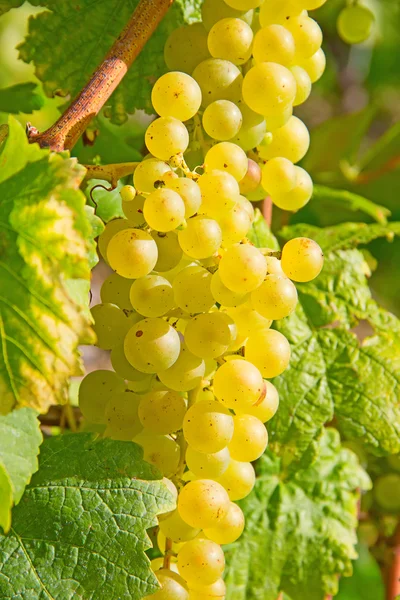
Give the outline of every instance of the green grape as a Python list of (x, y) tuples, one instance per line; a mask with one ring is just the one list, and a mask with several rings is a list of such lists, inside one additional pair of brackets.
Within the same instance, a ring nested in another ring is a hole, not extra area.
[(210, 55), (208, 50), (207, 39), (208, 35), (202, 23), (194, 23), (187, 26), (183, 26), (173, 31), (168, 38), (164, 48), (164, 58), (169, 70), (174, 71), (181, 71), (191, 75), (196, 66), (202, 61), (206, 60)]
[(214, 377), (213, 389), (216, 396), (220, 402), (228, 408), (236, 411), (238, 407), (242, 409), (249, 406), (249, 408), (265, 396), (265, 384), (260, 372), (254, 365), (245, 360), (238, 358), (224, 363), (217, 371)]
[(287, 123), (273, 132), (273, 140), (267, 145), (263, 145), (259, 147), (259, 154), (262, 159), (267, 160), (277, 157), (283, 157), (294, 163), (298, 162), (304, 157), (308, 150), (310, 143), (310, 136), (306, 126), (301, 120), (293, 115), (287, 122)]
[(196, 81), (189, 75), (183, 72), (175, 71), (164, 74), (157, 80), (152, 89), (151, 100), (156, 113), (163, 117), (173, 117), (182, 121), (186, 121), (194, 117), (199, 110), (202, 100), (201, 91)]
[(189, 600), (225, 600), (226, 594), (226, 586), (224, 580), (221, 578), (214, 583), (209, 585), (204, 585), (193, 583), (191, 583), (189, 593)]
[(147, 129), (145, 136), (145, 143), (150, 153), (157, 158), (167, 161), (176, 155), (185, 152), (189, 143), (189, 135), (184, 123), (173, 117), (160, 117), (151, 123)]
[(296, 61), (299, 59), (307, 59), (317, 52), (321, 46), (323, 38), (321, 29), (316, 21), (307, 16), (302, 15), (297, 18), (289, 20), (286, 26), (292, 34), (294, 38), (296, 49)]
[(226, 308), (226, 311), (234, 321), (237, 327), (238, 337), (246, 339), (248, 337), (253, 333), (257, 332), (263, 329), (269, 329), (272, 323), (272, 321), (264, 317), (253, 309), (250, 302), (233, 308)]
[(103, 282), (100, 293), (102, 303), (107, 304), (113, 304), (125, 311), (132, 311), (132, 306), (130, 300), (130, 289), (132, 284), (131, 280), (127, 280), (116, 273), (113, 273)]
[(365, 6), (358, 4), (348, 5), (341, 11), (337, 22), (338, 32), (343, 41), (349, 44), (358, 44), (364, 42), (370, 37), (375, 19), (374, 15), (370, 9)]
[(138, 313), (146, 317), (161, 317), (174, 308), (175, 304), (173, 289), (171, 283), (160, 275), (151, 274), (138, 279), (133, 282), (130, 292), (130, 296), (131, 304)]
[(223, 215), (226, 210), (234, 206), (237, 198), (240, 194), (239, 185), (234, 176), (227, 172), (219, 170), (211, 170), (200, 177), (198, 182), (202, 195), (202, 199), (201, 212), (213, 218), (217, 218)]
[(168, 164), (155, 158), (150, 158), (143, 161), (136, 167), (134, 174), (134, 184), (137, 189), (144, 193), (150, 193), (163, 184), (167, 184), (167, 182), (173, 181), (177, 176), (172, 170)]
[(239, 406), (236, 413), (241, 414), (248, 414), (253, 416), (260, 420), (263, 423), (268, 422), (277, 412), (279, 405), (279, 397), (278, 392), (274, 385), (270, 382), (265, 380), (264, 383), (266, 387), (266, 392), (263, 399), (252, 406), (241, 409)]
[(194, 79), (198, 82), (202, 92), (202, 106), (205, 108), (214, 101), (222, 99), (238, 102), (241, 98), (241, 92), (243, 77), (238, 67), (229, 61), (221, 59), (212, 58), (202, 62), (194, 69), (193, 74)]
[(358, 541), (363, 545), (367, 546), (369, 548), (376, 545), (380, 535), (379, 529), (374, 522), (364, 522), (359, 524), (357, 532)]
[(257, 64), (248, 71), (243, 82), (243, 98), (247, 105), (254, 111), (263, 115), (280, 115), (289, 107), (293, 104), (296, 96), (296, 82), (294, 77), (290, 71), (285, 67), (279, 64), (270, 62), (266, 62)]
[(379, 506), (386, 511), (391, 512), (398, 512), (400, 509), (400, 476), (397, 474), (387, 474), (380, 477), (375, 481), (374, 488), (374, 493), (375, 499)]
[(304, 207), (311, 199), (313, 192), (313, 182), (309, 174), (303, 168), (296, 166), (294, 167), (295, 173), (295, 186), (288, 193), (277, 193), (272, 196), (273, 203), (281, 209), (295, 212)]
[(117, 305), (107, 304), (98, 304), (91, 309), (91, 313), (94, 320), (93, 328), (97, 338), (96, 344), (100, 349), (109, 350), (119, 343), (128, 330), (130, 324), (126, 315)]
[(282, 319), (290, 315), (296, 308), (298, 301), (298, 296), (296, 288), (292, 281), (285, 276), (269, 274), (259, 288), (253, 291), (251, 297), (251, 302), (254, 309), (267, 319), (276, 320)]
[(207, 454), (218, 452), (227, 446), (231, 439), (233, 434), (233, 418), (228, 409), (223, 406), (218, 402), (214, 401), (200, 401), (190, 407), (185, 416), (183, 424), (183, 430), (186, 441), (195, 451)]
[(253, 416), (248, 414), (241, 414), (234, 417), (234, 433), (231, 441), (228, 446), (232, 459), (242, 462), (252, 462), (258, 459), (264, 452), (268, 444), (268, 433), (264, 425), (260, 420)]
[(178, 509), (182, 519), (194, 528), (204, 529), (206, 527), (212, 527), (225, 517), (229, 507), (229, 497), (227, 492), (222, 485), (212, 480), (202, 479), (189, 482), (180, 492), (178, 499)]
[(265, 27), (272, 24), (286, 25), (291, 20), (298, 17), (303, 12), (306, 14), (300, 7), (298, 8), (293, 4), (292, 0), (266, 0), (260, 8), (260, 23), (262, 27)]
[(250, 494), (254, 487), (256, 479), (255, 471), (251, 463), (241, 462), (231, 459), (228, 467), (221, 477), (218, 478), (218, 482), (225, 488), (231, 501), (235, 501), (243, 499)]
[(143, 210), (145, 198), (140, 195), (136, 195), (132, 201), (128, 202), (122, 201), (122, 209), (131, 226), (138, 227), (146, 223), (143, 214)]
[(138, 412), (140, 420), (143, 426), (148, 432), (163, 435), (170, 434), (175, 432), (182, 428), (183, 421), (187, 408), (187, 403), (184, 397), (177, 392), (164, 390), (162, 391), (153, 391), (143, 396), (140, 402)]
[(193, 582), (204, 584), (211, 584), (221, 578), (225, 567), (225, 561), (224, 554), (220, 546), (214, 542), (210, 540), (200, 538), (187, 542), (183, 547), (178, 554), (178, 568), (180, 572), (189, 585)]
[(389, 465), (392, 469), (396, 471), (400, 471), (400, 454), (395, 454), (397, 455), (393, 455), (389, 456), (387, 460)]
[(79, 406), (85, 419), (91, 423), (98, 424), (106, 424), (105, 409), (108, 401), (113, 394), (120, 391), (124, 388), (124, 383), (116, 373), (106, 370), (98, 370), (90, 373), (84, 377), (80, 384), (79, 391)]
[(176, 362), (167, 370), (158, 372), (158, 377), (164, 385), (173, 390), (181, 392), (186, 392), (195, 388), (200, 385), (205, 373), (205, 365), (204, 361), (190, 352), (187, 348), (185, 344), (182, 344), (180, 354)]
[(303, 104), (307, 100), (311, 93), (312, 87), (312, 83), (309, 75), (303, 67), (299, 66), (294, 66), (290, 69), (296, 81), (296, 97), (294, 103), (294, 107)]
[(108, 261), (112, 269), (120, 275), (128, 279), (134, 279), (145, 276), (153, 270), (158, 258), (158, 251), (157, 246), (150, 234), (142, 230), (129, 228), (122, 231), (113, 236), (108, 245), (107, 252)]
[(213, 26), (219, 21), (225, 18), (231, 17), (232, 18), (239, 18), (245, 21), (248, 25), (252, 25), (254, 14), (254, 10), (249, 10), (246, 12), (236, 10), (228, 6), (225, 2), (225, 0), (204, 0), (201, 9), (203, 24), (207, 31), (210, 31)]
[(258, 332), (254, 332), (248, 339), (245, 348), (245, 358), (256, 366), (260, 371), (264, 378), (273, 378), (283, 373), (289, 365), (290, 357), (290, 346), (288, 341), (280, 332), (269, 329), (264, 329)]
[(267, 129), (265, 117), (253, 111), (246, 103), (241, 106), (242, 119), (243, 118), (242, 126), (238, 133), (231, 141), (241, 147), (246, 152), (258, 146), (264, 138)]
[(231, 7), (237, 10), (241, 10), (245, 11), (251, 9), (253, 9), (258, 7), (262, 4), (264, 0), (225, 0), (226, 4)]
[(133, 441), (141, 446), (144, 452), (144, 460), (158, 468), (161, 473), (166, 477), (172, 477), (177, 471), (180, 459), (180, 448), (174, 439), (168, 436), (150, 434), (146, 431), (143, 432), (135, 436)]
[(181, 517), (178, 510), (176, 508), (167, 518), (160, 521), (160, 529), (166, 538), (170, 539), (175, 543), (180, 543), (189, 541), (195, 538), (200, 533), (200, 529), (196, 529), (187, 524)]
[(212, 138), (219, 141), (227, 141), (237, 135), (242, 125), (243, 119), (240, 109), (232, 102), (228, 100), (218, 100), (208, 105), (204, 112), (202, 121), (203, 127), (207, 134)]
[(122, 201), (122, 202), (127, 203), (131, 202), (135, 199), (136, 195), (136, 191), (134, 187), (130, 185), (126, 185), (121, 188), (120, 193)]
[(215, 453), (210, 453), (206, 454), (195, 450), (189, 445), (186, 452), (186, 463), (189, 469), (193, 472), (196, 477), (208, 479), (216, 479), (222, 475), (228, 467), (230, 460), (230, 456), (228, 448), (226, 447)]
[[(248, 159), (248, 168), (245, 176), (239, 183), (240, 192), (243, 196), (247, 196), (249, 193), (253, 192), (257, 189), (261, 182), (262, 176), (262, 172), (260, 167), (253, 159)], [(253, 216), (254, 214), (254, 208), (253, 210)]]
[(316, 278), (320, 273), (323, 267), (324, 259), (323, 253), (319, 245), (311, 239), (302, 237), (295, 238), (286, 243), (282, 251), (281, 265), (285, 275), (294, 281), (299, 282), (308, 282)]
[(206, 172), (220, 171), (229, 173), (231, 175), (239, 182), (246, 175), (248, 167), (248, 161), (247, 156), (241, 148), (235, 144), (228, 142), (220, 142), (212, 147), (206, 154), (204, 162)]
[(189, 600), (189, 593), (184, 579), (179, 574), (175, 573), (168, 569), (161, 569), (156, 572), (156, 576), (162, 588), (154, 594), (145, 597), (144, 600)]
[(252, 224), (252, 220), (247, 209), (239, 204), (224, 213), (218, 220), (222, 233), (222, 246), (225, 248), (232, 246), (243, 240), (244, 240), (250, 229)]
[(189, 218), (198, 212), (202, 200), (201, 195), (201, 191), (197, 183), (191, 179), (187, 178), (179, 178), (171, 181), (167, 185), (167, 187), (179, 194), (183, 201), (185, 206), (185, 218)]
[(307, 72), (310, 78), (312, 83), (314, 83), (319, 80), (322, 76), (325, 70), (326, 66), (326, 57), (324, 51), (320, 48), (315, 54), (308, 58), (298, 61), (300, 66)]
[(127, 229), (131, 227), (129, 221), (125, 219), (115, 219), (107, 223), (104, 230), (100, 235), (98, 241), (98, 248), (101, 255), (108, 265), (107, 253), (107, 249), (110, 241), (116, 233)]
[(120, 343), (111, 350), (111, 362), (114, 369), (117, 374), (130, 382), (129, 387), (133, 392), (139, 393), (148, 390), (150, 386), (152, 378), (152, 374), (146, 374), (139, 371), (130, 364), (125, 355), (123, 342)]
[(205, 313), (199, 315), (190, 320), (185, 329), (185, 341), (189, 350), (194, 354), (204, 359), (216, 358), (225, 353), (230, 345), (235, 341), (237, 334), (236, 327), (233, 320), (226, 314), (222, 312), (212, 312), (207, 314)]
[(251, 57), (253, 40), (253, 31), (249, 25), (239, 18), (225, 18), (216, 22), (211, 29), (208, 36), (208, 47), (211, 55), (215, 58), (228, 60), (236, 65), (242, 65), (248, 61)]
[(248, 294), (241, 294), (233, 292), (226, 287), (221, 280), (218, 270), (212, 276), (210, 289), (215, 301), (222, 305), (226, 307), (235, 307), (240, 305), (244, 303), (248, 298)]
[(277, 258), (272, 256), (266, 256), (267, 266), (267, 274), (284, 275), (281, 265), (281, 261)]
[(176, 304), (183, 310), (188, 313), (199, 313), (208, 312), (215, 303), (210, 287), (212, 276), (210, 272), (200, 266), (188, 266), (182, 270), (175, 278), (173, 284), (173, 289)]
[(271, 24), (259, 30), (255, 36), (253, 48), (253, 55), (256, 63), (267, 62), (277, 63), (286, 67), (290, 67), (294, 63), (295, 51), (295, 42), (292, 34), (284, 26), (277, 24)]
[(113, 394), (108, 401), (105, 412), (107, 427), (105, 432), (105, 436), (116, 440), (125, 441), (130, 441), (143, 429), (138, 417), (138, 409), (140, 397), (130, 390), (125, 391)]
[(219, 266), (219, 272), (222, 282), (230, 289), (235, 292), (244, 294), (252, 291), (258, 287), (262, 282), (266, 274), (266, 263), (265, 258), (257, 248), (248, 244), (243, 244), (228, 248), (228, 249), (222, 257)]
[(221, 229), (216, 220), (200, 215), (188, 220), (186, 228), (178, 233), (179, 244), (181, 248), (189, 257), (197, 259), (204, 259), (212, 256), (217, 252), (221, 245), (222, 239), (222, 234)]
[(240, 538), (244, 530), (245, 520), (242, 510), (235, 503), (231, 502), (226, 516), (218, 525), (212, 528), (208, 528), (204, 530), (205, 535), (211, 540), (218, 544), (231, 544)]
[(149, 318), (141, 321), (130, 329), (124, 340), (125, 355), (132, 366), (144, 373), (155, 373), (169, 368), (177, 361), (180, 351), (180, 339), (178, 334), (165, 320), (158, 318)]
[(151, 235), (157, 246), (158, 252), (158, 259), (154, 268), (157, 272), (166, 272), (176, 267), (182, 259), (183, 253), (179, 243), (177, 232), (158, 232), (152, 231)]
[(262, 184), (265, 190), (272, 196), (279, 194), (290, 192), (296, 186), (296, 171), (292, 162), (285, 158), (277, 157), (268, 161), (262, 168)]

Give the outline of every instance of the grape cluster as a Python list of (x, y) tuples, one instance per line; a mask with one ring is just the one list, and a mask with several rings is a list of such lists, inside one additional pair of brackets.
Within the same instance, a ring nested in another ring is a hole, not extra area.
[(135, 170), (132, 184), (121, 188), (122, 204), (126, 218), (109, 221), (99, 239), (99, 251), (113, 271), (101, 286), (101, 303), (92, 309), (98, 347), (110, 351), (114, 371), (95, 370), (83, 379), (78, 396), (85, 421), (115, 440), (133, 441), (142, 446), (145, 459), (160, 469), (177, 501), (177, 509), (159, 519), (158, 545), (165, 558), (152, 562), (162, 588), (152, 597), (156, 600), (205, 600), (225, 597), (223, 544), (234, 543), (244, 530), (244, 516), (235, 501), (245, 498), (255, 485), (253, 462), (263, 454), (269, 441), (265, 425), (279, 408), (278, 392), (269, 380), (283, 373), (289, 364), (290, 346), (285, 336), (270, 327), (273, 322), (293, 313), (298, 300), (295, 282), (312, 281), (322, 270), (323, 256), (319, 245), (307, 238), (294, 238), (285, 245), (281, 253), (253, 246), (246, 237), (254, 219), (254, 209), (249, 199), (269, 193), (277, 205), (297, 211), (312, 195), (312, 183), (305, 171), (294, 165), (309, 147), (306, 127), (292, 114), (293, 106), (305, 100), (313, 82), (322, 74), (324, 64), (319, 26), (305, 12), (323, 4), (323, 0), (204, 0), (202, 22), (176, 30), (166, 43), (165, 56), (170, 71), (153, 86), (152, 101), (158, 116), (148, 127), (145, 138), (148, 154)]

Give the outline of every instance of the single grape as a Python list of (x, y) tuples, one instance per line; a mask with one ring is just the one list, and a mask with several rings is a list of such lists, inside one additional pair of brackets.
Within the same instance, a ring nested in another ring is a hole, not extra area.
[(216, 220), (200, 215), (188, 220), (186, 228), (178, 233), (179, 244), (182, 250), (189, 256), (196, 259), (204, 259), (212, 256), (217, 252), (221, 245), (222, 239), (222, 234), (221, 229)]
[(170, 539), (175, 543), (180, 543), (189, 541), (195, 538), (201, 531), (192, 527), (185, 522), (181, 517), (178, 510), (176, 508), (167, 518), (160, 521), (160, 529), (166, 538)]
[(152, 231), (151, 235), (157, 246), (158, 252), (158, 259), (154, 268), (157, 272), (166, 272), (176, 267), (182, 259), (183, 253), (179, 243), (177, 232), (158, 232)]
[(188, 583), (194, 582), (204, 584), (212, 584), (221, 577), (225, 567), (225, 563), (224, 554), (220, 546), (210, 540), (199, 538), (186, 543), (178, 554), (178, 567), (179, 571)]
[(277, 24), (273, 24), (262, 28), (255, 34), (253, 49), (253, 55), (256, 63), (267, 62), (277, 63), (284, 66), (289, 67), (294, 64), (295, 50), (295, 42), (292, 34), (284, 26)]
[(111, 362), (114, 369), (119, 376), (129, 381), (128, 388), (137, 393), (141, 393), (148, 390), (150, 387), (152, 379), (152, 375), (143, 373), (132, 367), (125, 355), (123, 341), (113, 348), (111, 352)]
[(196, 81), (189, 75), (183, 72), (174, 71), (166, 73), (157, 80), (152, 89), (151, 100), (156, 113), (163, 117), (173, 117), (182, 121), (186, 121), (195, 116), (200, 107), (202, 98), (200, 88)]
[(228, 409), (215, 401), (200, 401), (191, 406), (185, 416), (183, 424), (183, 430), (186, 441), (194, 450), (207, 454), (218, 452), (227, 446), (231, 439), (233, 434), (233, 418)]
[(239, 406), (236, 414), (247, 414), (252, 415), (264, 423), (268, 422), (277, 412), (279, 405), (279, 397), (278, 392), (274, 385), (270, 382), (265, 380), (264, 383), (266, 387), (266, 392), (263, 399), (250, 407), (244, 407), (242, 410)]
[(224, 519), (216, 526), (212, 528), (208, 528), (204, 530), (205, 535), (211, 540), (218, 544), (231, 544), (240, 538), (244, 530), (245, 520), (242, 510), (235, 503), (231, 502), (229, 506), (228, 512)]
[(270, 62), (264, 62), (257, 64), (248, 71), (243, 82), (243, 98), (247, 105), (254, 111), (263, 115), (279, 115), (292, 105), (296, 96), (296, 82), (294, 77), (290, 71), (285, 67), (276, 63)]
[(190, 587), (189, 600), (225, 600), (226, 596), (226, 586), (224, 580), (221, 578), (214, 583), (209, 585), (204, 585), (193, 583), (191, 583)]
[(132, 305), (138, 313), (146, 317), (161, 317), (175, 307), (175, 303), (173, 289), (171, 283), (159, 275), (151, 274), (144, 277), (137, 279), (132, 285), (130, 292), (130, 297)]
[(137, 189), (144, 193), (150, 193), (168, 182), (173, 181), (177, 176), (172, 170), (168, 164), (156, 158), (151, 158), (142, 161), (136, 168), (134, 174), (134, 184)]
[(282, 319), (290, 315), (296, 308), (298, 301), (298, 296), (296, 288), (290, 279), (284, 276), (269, 274), (265, 279), (261, 286), (251, 293), (251, 302), (254, 309), (267, 319), (276, 320)]
[(165, 320), (158, 318), (149, 318), (141, 321), (130, 329), (124, 340), (124, 346), (126, 357), (133, 367), (145, 373), (156, 373), (159, 371), (166, 370), (174, 364), (178, 358), (180, 351), (180, 339), (178, 334)]
[(258, 369), (252, 364), (245, 360), (239, 359), (234, 359), (223, 364), (217, 371), (214, 377), (213, 389), (216, 396), (221, 403), (227, 407), (236, 411), (239, 408), (250, 407), (262, 399), (265, 394), (265, 386), (264, 381)]
[(219, 272), (222, 282), (230, 289), (235, 292), (244, 294), (252, 291), (258, 287), (262, 282), (266, 274), (266, 263), (265, 258), (257, 248), (248, 244), (244, 244), (230, 247), (222, 257), (219, 266)]
[(180, 492), (178, 499), (178, 510), (183, 520), (193, 527), (203, 529), (207, 527), (212, 527), (224, 518), (227, 513), (229, 506), (229, 497), (227, 492), (221, 484), (212, 480), (202, 479), (189, 482)]
[(204, 162), (206, 172), (211, 172), (215, 170), (230, 173), (238, 182), (241, 181), (246, 174), (248, 169), (248, 161), (247, 156), (241, 148), (235, 144), (228, 142), (220, 142), (212, 147), (206, 154)]
[(321, 7), (323, 5), (324, 5), (327, 0), (292, 0), (293, 4), (296, 6), (298, 5), (301, 9), (303, 8), (307, 10), (308, 11), (314, 10)]
[(371, 521), (359, 523), (357, 535), (359, 543), (369, 548), (375, 546), (380, 536), (380, 532), (379, 529), (375, 523)]
[(291, 191), (296, 185), (296, 171), (292, 162), (285, 158), (277, 157), (268, 161), (262, 168), (262, 184), (265, 190), (272, 196), (276, 194), (287, 193)]
[(143, 432), (135, 436), (133, 441), (143, 447), (144, 455), (144, 460), (153, 465), (166, 477), (170, 477), (174, 475), (178, 468), (180, 457), (180, 448), (176, 441), (169, 436), (158, 435), (154, 435), (144, 430)]
[(202, 92), (202, 106), (205, 108), (214, 101), (223, 99), (238, 102), (241, 98), (241, 92), (243, 77), (238, 67), (229, 61), (221, 59), (212, 58), (202, 62), (194, 69), (193, 74), (194, 79), (198, 82)]
[(190, 352), (187, 348), (185, 344), (182, 344), (180, 354), (176, 362), (167, 370), (158, 372), (158, 377), (164, 385), (173, 390), (183, 392), (189, 391), (200, 385), (205, 373), (205, 365), (204, 361)]
[(236, 203), (237, 198), (240, 194), (239, 185), (235, 177), (226, 171), (216, 170), (211, 170), (201, 176), (197, 182), (201, 190), (202, 198), (201, 212), (213, 218), (222, 217), (226, 210), (232, 208)]
[(308, 282), (316, 278), (320, 273), (323, 267), (324, 259), (323, 253), (319, 245), (311, 239), (302, 237), (300, 238), (295, 238), (286, 243), (282, 251), (281, 265), (285, 275), (294, 281), (299, 282)]
[(272, 321), (264, 317), (252, 308), (251, 302), (246, 302), (246, 303), (234, 308), (226, 308), (226, 311), (234, 321), (237, 327), (238, 337), (247, 339), (252, 333), (255, 333), (263, 329), (269, 329), (272, 323)]
[(130, 185), (126, 185), (121, 188), (120, 193), (122, 201), (123, 202), (127, 203), (131, 202), (135, 199), (136, 195), (136, 191), (134, 187)]
[(325, 70), (326, 66), (326, 57), (321, 47), (315, 54), (308, 58), (299, 61), (299, 66), (301, 66), (308, 74), (312, 83), (314, 83), (319, 80), (322, 76)]
[(266, 122), (264, 117), (251, 109), (247, 104), (242, 104), (241, 107), (242, 118), (243, 118), (242, 126), (236, 136), (230, 141), (236, 144), (246, 152), (258, 146), (262, 141), (265, 135), (267, 128)]
[(371, 34), (375, 19), (374, 15), (368, 7), (360, 4), (356, 4), (352, 5), (348, 5), (341, 11), (337, 22), (338, 32), (343, 41), (349, 44), (358, 44), (367, 40)]
[(211, 55), (215, 58), (228, 60), (237, 65), (242, 65), (250, 59), (252, 53), (253, 35), (252, 28), (240, 18), (225, 18), (216, 22), (211, 29), (208, 36), (208, 47)]
[(126, 390), (125, 391), (113, 394), (108, 401), (105, 412), (107, 427), (105, 435), (113, 439), (123, 441), (131, 441), (141, 431), (142, 427), (138, 417), (138, 409), (140, 397), (132, 391)]
[(107, 249), (110, 241), (116, 233), (131, 227), (129, 221), (125, 219), (115, 219), (107, 223), (104, 230), (100, 235), (98, 241), (98, 248), (100, 253), (103, 258), (108, 264), (107, 253)]
[(106, 303), (107, 304), (98, 304), (91, 309), (91, 313), (94, 320), (93, 328), (97, 338), (96, 344), (100, 349), (109, 350), (119, 343), (129, 329), (130, 323), (126, 315), (120, 308), (115, 305)]
[(312, 87), (312, 83), (309, 75), (306, 70), (302, 67), (297, 65), (290, 68), (291, 71), (296, 81), (296, 97), (294, 103), (294, 107), (303, 104), (307, 100), (311, 93)]
[(132, 201), (128, 202), (122, 201), (122, 209), (131, 226), (137, 227), (141, 226), (145, 224), (145, 218), (144, 220), (143, 210), (145, 198), (141, 195), (136, 195)]
[(260, 146), (259, 151), (260, 157), (265, 160), (269, 160), (276, 157), (283, 157), (294, 163), (298, 162), (304, 157), (308, 150), (310, 143), (310, 136), (306, 126), (301, 120), (293, 115), (287, 122), (287, 123), (273, 132), (273, 139), (269, 144)]
[(108, 261), (112, 269), (122, 276), (128, 279), (133, 279), (145, 276), (153, 270), (158, 258), (158, 251), (157, 246), (150, 234), (142, 230), (129, 228), (122, 231), (113, 236), (108, 245), (107, 252)]
[(219, 141), (227, 141), (237, 135), (242, 125), (243, 119), (240, 109), (232, 102), (228, 100), (218, 100), (208, 105), (204, 112), (202, 121), (203, 127), (207, 134), (212, 138)]
[(253, 9), (258, 7), (262, 4), (264, 0), (225, 0), (226, 4), (231, 7), (237, 10), (241, 10), (245, 11), (251, 9)]
[(130, 289), (132, 284), (132, 280), (128, 280), (115, 273), (113, 273), (103, 282), (100, 293), (101, 299), (103, 304), (113, 304), (125, 311), (132, 311), (132, 306), (130, 300)]
[(86, 375), (80, 383), (79, 392), (79, 406), (85, 419), (91, 423), (98, 424), (106, 424), (105, 409), (108, 401), (113, 394), (123, 390), (124, 386), (124, 382), (116, 373), (106, 370), (97, 370)]
[(294, 167), (295, 173), (295, 185), (289, 192), (283, 193), (277, 193), (272, 196), (273, 203), (281, 209), (296, 212), (305, 206), (311, 199), (313, 192), (313, 182), (309, 174), (303, 168), (296, 166)]
[(200, 266), (188, 266), (182, 270), (175, 278), (173, 284), (173, 289), (176, 304), (183, 310), (188, 313), (199, 313), (208, 312), (215, 303), (213, 296), (210, 289), (212, 276), (210, 272)]
[(280, 332), (269, 329), (265, 329), (254, 333), (248, 338), (245, 348), (245, 356), (247, 360), (254, 364), (265, 378), (273, 378), (283, 373), (289, 365), (290, 357), (290, 346), (288, 341)]
[(246, 174), (243, 179), (239, 183), (240, 193), (245, 196), (250, 193), (255, 191), (261, 183), (262, 176), (262, 172), (260, 167), (253, 159), (248, 159), (248, 168)]
[(250, 218), (251, 223), (253, 223), (255, 219), (255, 210), (252, 204), (244, 195), (240, 195), (237, 199), (237, 204), (238, 204), (246, 211)]
[(230, 456), (228, 448), (226, 447), (215, 453), (208, 453), (206, 454), (195, 450), (189, 445), (186, 452), (186, 463), (188, 467), (197, 477), (207, 479), (216, 479), (222, 475), (228, 467), (230, 460)]
[(148, 432), (152, 433), (165, 435), (173, 433), (182, 428), (183, 421), (187, 408), (187, 403), (184, 397), (177, 392), (165, 390), (161, 391), (152, 391), (142, 397), (138, 409), (139, 418), (143, 426)]
[(281, 265), (281, 261), (277, 258), (273, 256), (266, 256), (267, 266), (267, 274), (282, 275), (284, 275)]
[(189, 600), (189, 592), (185, 580), (178, 574), (173, 572), (169, 569), (160, 569), (155, 574), (162, 588), (154, 594), (145, 597), (144, 600)]
[(268, 433), (264, 425), (260, 420), (253, 416), (248, 414), (241, 414), (234, 417), (234, 433), (231, 441), (228, 446), (232, 459), (242, 462), (252, 462), (258, 459), (264, 452), (268, 444)]
[(374, 488), (374, 495), (376, 501), (383, 510), (390, 512), (398, 512), (400, 508), (400, 475), (391, 473), (393, 474), (387, 474), (380, 477), (375, 481)]
[(236, 327), (233, 320), (226, 314), (222, 312), (210, 312), (201, 314), (191, 319), (187, 325), (185, 332), (185, 341), (189, 350), (194, 354), (204, 359), (216, 358), (225, 353), (230, 345), (235, 341), (237, 334)]
[(221, 477), (218, 478), (218, 482), (225, 488), (231, 501), (235, 501), (240, 500), (246, 497), (250, 494), (254, 487), (256, 479), (255, 471), (251, 463), (241, 462), (231, 459), (228, 467)]
[(164, 48), (164, 58), (169, 70), (174, 71), (181, 71), (191, 75), (196, 66), (202, 61), (206, 60), (210, 55), (208, 50), (207, 39), (208, 35), (201, 21), (190, 25), (183, 26), (173, 31), (168, 38)]
[(234, 207), (226, 211), (224, 215), (217, 219), (222, 232), (222, 246), (225, 248), (230, 247), (244, 240), (250, 229), (252, 224), (252, 220), (247, 209), (238, 202)]
[[(287, 23), (296, 18), (302, 13), (302, 8), (295, 6), (292, 0), (267, 0), (262, 5), (260, 9), (260, 25), (263, 27), (273, 24), (287, 25)], [(306, 15), (305, 11), (303, 11)]]
[(222, 305), (226, 307), (235, 307), (240, 305), (244, 303), (248, 298), (248, 294), (240, 294), (233, 292), (225, 286), (221, 280), (218, 270), (212, 276), (210, 289), (215, 301)]
[(207, 31), (210, 31), (213, 26), (222, 19), (230, 17), (233, 18), (239, 18), (245, 21), (248, 25), (252, 25), (254, 15), (254, 11), (251, 9), (246, 12), (236, 10), (228, 6), (225, 2), (225, 0), (204, 0), (201, 7), (202, 19), (203, 24)]
[(296, 50), (296, 61), (309, 58), (318, 51), (321, 46), (323, 37), (321, 29), (316, 21), (305, 15), (300, 15), (298, 18), (289, 20), (286, 26), (292, 34), (294, 38)]
[(185, 152), (189, 143), (189, 135), (184, 123), (173, 117), (160, 117), (151, 123), (148, 128), (145, 135), (145, 142), (148, 149), (151, 154), (159, 159), (168, 161), (174, 156)]
[(144, 216), (149, 226), (153, 229), (160, 232), (168, 232), (173, 230), (180, 226), (185, 221), (185, 205), (180, 195), (172, 190), (165, 188), (153, 191), (146, 199), (144, 205)]
[(196, 182), (188, 178), (179, 178), (171, 181), (167, 184), (168, 188), (179, 194), (183, 201), (185, 206), (185, 218), (189, 218), (198, 212), (202, 201), (200, 188)]
[(272, 116), (270, 114), (266, 119), (266, 124), (267, 132), (262, 141), (261, 147), (265, 146), (269, 144), (273, 141), (273, 135), (275, 131), (281, 128), (286, 125), (293, 115), (293, 106), (291, 105), (280, 114)]

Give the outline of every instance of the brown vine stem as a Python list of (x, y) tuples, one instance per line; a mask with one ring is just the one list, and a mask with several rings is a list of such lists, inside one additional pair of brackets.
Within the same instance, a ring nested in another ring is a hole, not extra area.
[(267, 197), (263, 202), (263, 207), (262, 212), (265, 219), (269, 227), (271, 228), (273, 207), (272, 201), (270, 197)]
[(400, 523), (396, 529), (394, 536), (393, 536), (391, 549), (392, 553), (392, 561), (387, 571), (386, 584), (386, 600), (395, 600), (400, 593)]
[(93, 117), (97, 115), (123, 78), (149, 39), (172, 4), (173, 0), (141, 0), (127, 25), (114, 44), (102, 63), (95, 72), (89, 82), (56, 123), (46, 131), (42, 133), (35, 133), (34, 129), (29, 132), (29, 141), (38, 143), (42, 147), (49, 148), (54, 151), (71, 150), (76, 143)]
[(107, 180), (112, 186), (111, 190), (116, 188), (120, 179), (128, 175), (133, 174), (139, 162), (130, 162), (132, 163), (127, 163), (103, 165), (85, 165), (87, 172), (84, 180), (95, 179)]

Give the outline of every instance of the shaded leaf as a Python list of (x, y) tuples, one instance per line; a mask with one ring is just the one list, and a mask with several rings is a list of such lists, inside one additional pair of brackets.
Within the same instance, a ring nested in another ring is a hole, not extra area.
[(250, 241), (258, 248), (268, 248), (272, 250), (279, 250), (279, 244), (267, 223), (260, 210), (256, 208), (255, 214), (255, 218), (250, 231), (247, 236)]
[(36, 83), (21, 83), (8, 88), (0, 89), (0, 111), (3, 112), (16, 114), (20, 112), (29, 114), (36, 110), (38, 110), (44, 105), (44, 100), (42, 96), (35, 91), (39, 88)]
[(13, 8), (16, 8), (20, 6), (24, 3), (24, 0), (0, 0), (0, 16)]
[(326, 201), (334, 202), (337, 208), (341, 208), (354, 211), (360, 211), (372, 217), (379, 223), (385, 224), (387, 223), (387, 219), (391, 214), (390, 210), (369, 200), (358, 194), (345, 190), (341, 190), (318, 185), (314, 185), (313, 200), (319, 203)]

